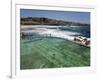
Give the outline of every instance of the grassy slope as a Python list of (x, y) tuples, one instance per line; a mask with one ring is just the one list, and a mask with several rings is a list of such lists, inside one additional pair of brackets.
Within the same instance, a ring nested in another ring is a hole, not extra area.
[(20, 61), (21, 65), (21, 69), (30, 69), (45, 68), (53, 68), (58, 67), (56, 68), (63, 67), (72, 67), (89, 66), (90, 64), (90, 48), (85, 47), (71, 42), (67, 40), (54, 38), (42, 38), (44, 39), (40, 39), (37, 41), (35, 40), (34, 42), (30, 41), (31, 42), (25, 42), (21, 41), (21, 54), (20, 59), (21, 57), (21, 63)]

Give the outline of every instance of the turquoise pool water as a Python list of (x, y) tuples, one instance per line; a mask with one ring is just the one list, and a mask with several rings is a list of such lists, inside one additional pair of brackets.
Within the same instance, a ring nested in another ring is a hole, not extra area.
[(90, 48), (86, 47), (83, 46), (72, 42), (64, 39), (56, 38), (35, 38), (31, 40), (23, 39), (25, 40), (21, 39), (20, 44), (20, 68), (23, 69), (32, 69), (49, 68), (54, 68), (71, 67), (77, 67), (90, 66)]

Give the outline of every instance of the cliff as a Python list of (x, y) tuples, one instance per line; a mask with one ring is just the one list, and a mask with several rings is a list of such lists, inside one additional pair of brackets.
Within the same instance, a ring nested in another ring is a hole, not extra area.
[(23, 25), (56, 25), (61, 26), (59, 25), (64, 26), (89, 26), (91, 24), (87, 24), (75, 22), (64, 21), (62, 20), (51, 19), (43, 17), (21, 17), (20, 20), (20, 24)]

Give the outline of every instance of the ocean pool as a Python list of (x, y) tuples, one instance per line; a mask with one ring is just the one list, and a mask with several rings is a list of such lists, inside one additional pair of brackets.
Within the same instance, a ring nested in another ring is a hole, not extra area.
[(87, 47), (77, 44), (65, 39), (53, 37), (40, 38), (36, 37), (38, 38), (35, 38), (31, 40), (25, 39), (21, 39), (20, 42), (20, 69), (35, 69), (52, 68), (56, 68), (73, 67), (79, 67), (90, 66), (90, 49), (91, 48)]

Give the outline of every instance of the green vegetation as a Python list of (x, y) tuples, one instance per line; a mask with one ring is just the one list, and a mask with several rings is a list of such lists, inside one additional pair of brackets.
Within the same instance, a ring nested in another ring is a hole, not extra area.
[(21, 40), (21, 44), (20, 49), (21, 49), (20, 54), (20, 68), (23, 69), (32, 69), (47, 68), (54, 68), (69, 67), (77, 67), (90, 66), (90, 48), (74, 43), (70, 41), (58, 38), (40, 38), (42, 39), (34, 38), (38, 40), (30, 40), (32, 41), (26, 40)]

